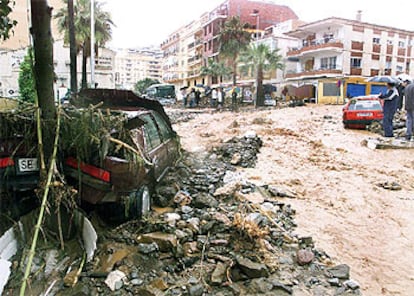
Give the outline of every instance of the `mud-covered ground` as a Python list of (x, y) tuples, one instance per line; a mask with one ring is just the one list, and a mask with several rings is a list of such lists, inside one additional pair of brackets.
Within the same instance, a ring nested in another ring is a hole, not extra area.
[[(192, 152), (202, 153), (232, 137), (253, 130), (263, 139), (263, 146), (258, 156), (258, 162), (255, 168), (238, 168), (250, 181), (257, 184), (273, 184), (296, 192), (299, 196), (288, 201), (296, 210), (297, 232), (303, 235), (312, 235), (316, 246), (326, 251), (335, 261), (345, 263), (351, 266), (351, 276), (360, 283), (364, 295), (410, 295), (414, 289), (414, 277), (411, 269), (414, 264), (414, 218), (414, 150), (372, 150), (360, 144), (365, 139), (378, 136), (367, 131), (347, 130), (343, 128), (341, 120), (341, 106), (323, 106), (309, 105), (305, 107), (278, 109), (267, 109), (259, 111), (234, 113), (228, 112), (216, 112), (199, 114), (192, 121), (176, 123), (175, 128), (181, 137), (183, 148)], [(401, 186), (401, 190), (384, 189), (380, 184), (394, 182)]]

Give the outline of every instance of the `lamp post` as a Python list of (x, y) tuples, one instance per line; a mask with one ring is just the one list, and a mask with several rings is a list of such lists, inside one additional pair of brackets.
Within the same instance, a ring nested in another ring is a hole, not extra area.
[(91, 66), (91, 88), (95, 88), (95, 50), (94, 52), (95, 46), (95, 17), (94, 0), (91, 0), (91, 17), (90, 15), (91, 21), (91, 29), (90, 27), (91, 33), (90, 35), (91, 39), (91, 45), (90, 43), (91, 51), (91, 56), (90, 60)]

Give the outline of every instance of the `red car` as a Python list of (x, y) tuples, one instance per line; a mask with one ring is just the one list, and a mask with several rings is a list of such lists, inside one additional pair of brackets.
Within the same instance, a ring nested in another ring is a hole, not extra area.
[(343, 108), (343, 123), (345, 128), (355, 128), (364, 129), (368, 126), (374, 122), (378, 122), (382, 121), (383, 117), (383, 111), (382, 102), (375, 94), (370, 96), (364, 96), (352, 98)]

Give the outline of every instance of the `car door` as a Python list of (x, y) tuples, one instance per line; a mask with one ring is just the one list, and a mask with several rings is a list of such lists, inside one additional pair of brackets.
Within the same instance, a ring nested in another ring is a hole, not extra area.
[(153, 168), (154, 176), (157, 182), (159, 181), (165, 172), (168, 167), (168, 148), (164, 143), (158, 127), (156, 123), (150, 113), (147, 113), (140, 116), (140, 120), (141, 119), (145, 122), (143, 128), (146, 152), (150, 158), (154, 166)]
[(179, 156), (179, 148), (180, 150), (178, 138), (176, 134), (172, 129), (170, 125), (164, 120), (162, 116), (155, 112), (153, 114), (157, 124), (163, 141), (168, 150), (168, 166), (173, 166), (178, 158)]

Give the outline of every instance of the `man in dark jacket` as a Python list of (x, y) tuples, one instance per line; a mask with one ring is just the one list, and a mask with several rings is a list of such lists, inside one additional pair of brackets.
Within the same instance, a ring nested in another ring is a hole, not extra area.
[(407, 127), (406, 135), (406, 139), (410, 141), (413, 135), (414, 123), (414, 84), (412, 83), (408, 85), (407, 85), (405, 89), (405, 108), (407, 117), (406, 120), (406, 129)]
[(387, 90), (386, 94), (380, 94), (379, 97), (380, 99), (384, 99), (383, 114), (384, 112), (383, 122), (384, 136), (387, 137), (393, 137), (393, 118), (397, 108), (398, 99), (399, 95), (397, 89), (393, 83), (387, 83)]

